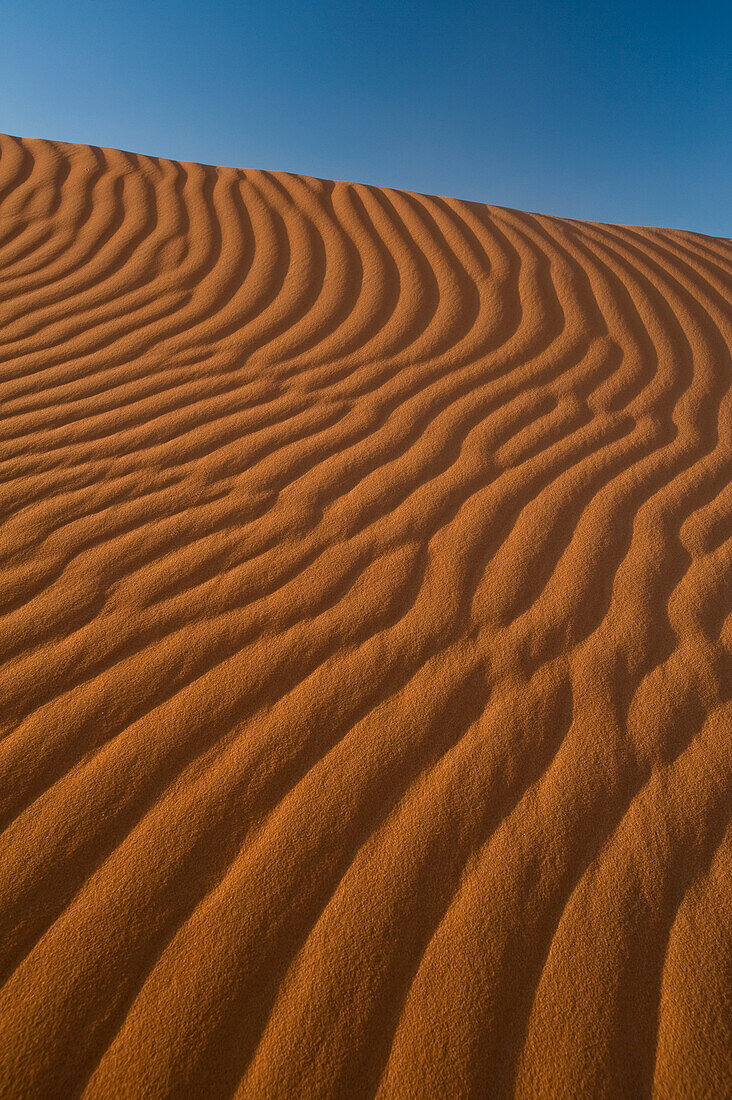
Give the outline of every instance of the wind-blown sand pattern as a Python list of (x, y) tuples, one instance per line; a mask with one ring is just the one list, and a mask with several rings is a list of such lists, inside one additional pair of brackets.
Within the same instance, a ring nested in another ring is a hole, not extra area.
[(446, 199), (280, 174), (177, 163), (110, 150), (4, 137), (0, 144), (0, 650), (0, 1032), (3, 1097), (722, 1097), (730, 1094), (732, 609), (732, 244), (684, 232), (588, 224)]

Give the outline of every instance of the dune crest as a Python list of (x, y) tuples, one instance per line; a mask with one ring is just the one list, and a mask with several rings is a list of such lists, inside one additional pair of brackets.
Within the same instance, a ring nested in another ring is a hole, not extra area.
[(348, 183), (167, 161), (108, 149), (0, 138), (0, 984), (0, 1092), (7, 1097), (695, 1097), (728, 1095), (732, 753), (732, 243), (691, 233), (591, 224)]

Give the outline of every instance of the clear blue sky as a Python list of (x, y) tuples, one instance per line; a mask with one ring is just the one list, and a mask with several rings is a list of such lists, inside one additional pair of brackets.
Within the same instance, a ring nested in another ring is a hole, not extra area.
[(348, 2), (256, 0), (4, 0), (0, 22), (0, 129), (10, 133), (113, 146), (173, 158), (289, 171), (438, 193), (566, 216), (629, 223), (674, 226), (732, 236), (732, 5), (726, 0), (679, 2), (672, 0), (548, 0)]

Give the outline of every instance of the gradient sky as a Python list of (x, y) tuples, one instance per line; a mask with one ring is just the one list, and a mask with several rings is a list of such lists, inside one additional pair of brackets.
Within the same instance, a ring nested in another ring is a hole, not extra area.
[(732, 235), (732, 6), (722, 0), (678, 3), (673, 0), (450, 2), (359, 2), (216, 0), (4, 0), (0, 22), (0, 128), (8, 133), (111, 146), (180, 159), (271, 169), (399, 187), (578, 218), (680, 227), (723, 236)]

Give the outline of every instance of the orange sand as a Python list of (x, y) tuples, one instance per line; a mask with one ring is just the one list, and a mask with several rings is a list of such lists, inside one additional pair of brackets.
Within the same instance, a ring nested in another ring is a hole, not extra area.
[(0, 1082), (7, 1097), (202, 1098), (729, 1097), (732, 675), (732, 489), (731, 242), (689, 233), (580, 223), (446, 199), (280, 174), (182, 164), (110, 150), (6, 137), (0, 142), (0, 510), (1, 599)]

